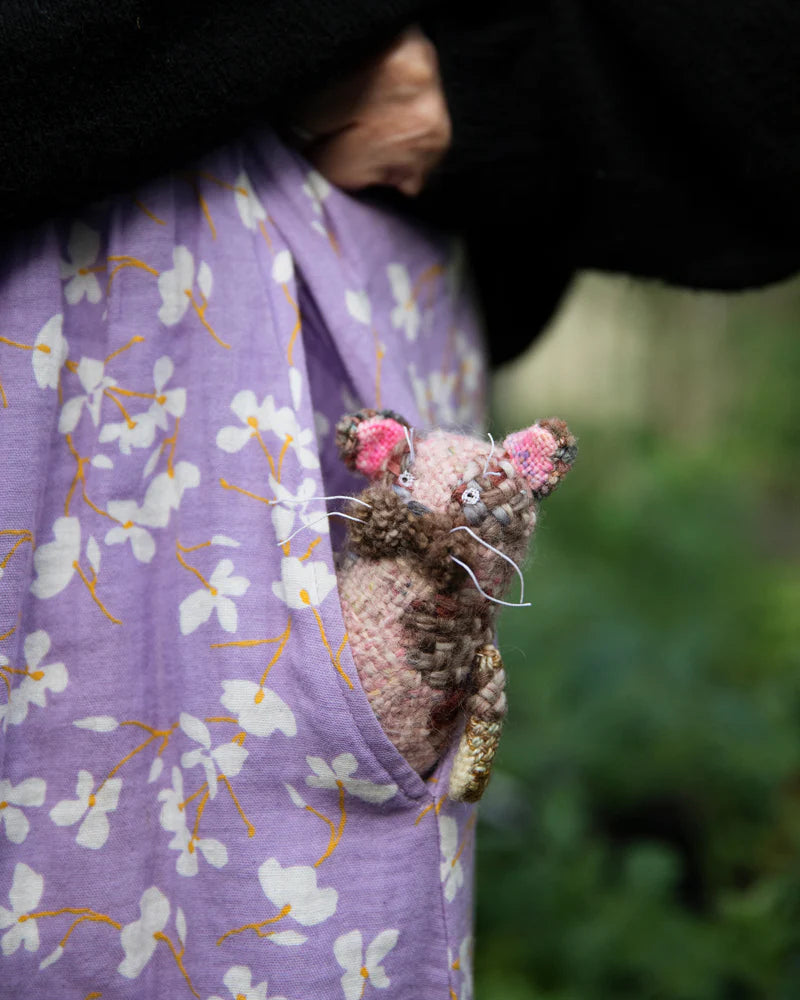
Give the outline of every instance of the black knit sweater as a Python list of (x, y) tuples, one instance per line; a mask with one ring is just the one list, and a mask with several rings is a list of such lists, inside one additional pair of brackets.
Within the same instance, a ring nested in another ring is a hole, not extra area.
[(652, 276), (696, 288), (738, 289), (779, 280), (800, 268), (800, 4), (795, 0), (497, 0), (490, 4), (441, 0), (92, 0), (3, 0), (0, 4), (0, 224), (6, 232), (173, 168), (260, 120), (281, 121), (298, 95), (313, 90), (386, 43), (401, 27), (420, 20), (436, 41), (454, 125), (454, 143), (440, 174), (413, 210), (466, 234), (484, 301), (495, 361), (521, 351), (542, 325), (574, 269), (588, 267)]

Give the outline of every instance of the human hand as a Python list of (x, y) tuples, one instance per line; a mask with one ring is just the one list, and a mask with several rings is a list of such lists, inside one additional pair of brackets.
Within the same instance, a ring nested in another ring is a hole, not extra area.
[(329, 181), (345, 189), (356, 190), (375, 185), (392, 186), (408, 196), (415, 196), (422, 190), (430, 173), (443, 157), (451, 141), (451, 124), (440, 79), (435, 47), (419, 29), (413, 28), (403, 33), (393, 46), (361, 70), (306, 102), (294, 116), (295, 132), (301, 139), (304, 154)]

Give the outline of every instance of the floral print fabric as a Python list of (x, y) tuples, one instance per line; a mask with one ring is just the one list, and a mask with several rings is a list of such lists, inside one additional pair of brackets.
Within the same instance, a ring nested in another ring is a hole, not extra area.
[(326, 497), (359, 489), (334, 454), (333, 425), (342, 412), (365, 405), (391, 407), (419, 424), (479, 424), (483, 399), (482, 358), (454, 247), (332, 189), (270, 134), (257, 134), (214, 154), (194, 169), (23, 235), (5, 249), (0, 288), (0, 837), (0, 994), (7, 997), (360, 999), (381, 990), (397, 998), (469, 998), (473, 810), (445, 800), (447, 760), (426, 782), (409, 767), (384, 736), (358, 683), (337, 597)]

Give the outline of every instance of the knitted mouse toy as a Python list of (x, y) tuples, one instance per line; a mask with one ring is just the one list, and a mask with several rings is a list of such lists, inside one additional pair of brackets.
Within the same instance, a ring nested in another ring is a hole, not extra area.
[(435, 764), (466, 713), (467, 721), (451, 774), (450, 798), (477, 801), (485, 787), (506, 709), (503, 665), (493, 643), (497, 607), (523, 561), (535, 525), (538, 502), (555, 488), (576, 456), (575, 440), (561, 420), (546, 420), (508, 436), (501, 444), (442, 430), (417, 435), (402, 417), (390, 411), (363, 410), (342, 418), (337, 425), (337, 444), (345, 464), (369, 478), (371, 484), (347, 505), (348, 541), (338, 572), (339, 591), (354, 660), (370, 704), (389, 739), (415, 770), (425, 775)]

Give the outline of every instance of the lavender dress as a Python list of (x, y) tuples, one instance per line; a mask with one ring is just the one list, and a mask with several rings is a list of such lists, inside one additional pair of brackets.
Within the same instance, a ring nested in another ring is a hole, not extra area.
[(470, 997), (472, 809), (446, 801), (447, 759), (426, 782), (413, 771), (384, 736), (358, 683), (338, 602), (324, 496), (355, 488), (334, 452), (332, 427), (342, 412), (367, 405), (394, 408), (419, 425), (480, 423), (484, 362), (454, 248), (331, 188), (269, 134), (258, 134), (211, 156), (195, 169), (36, 231), (5, 249), (0, 290), (0, 959), (2, 998), (208, 998), (313, 1000), (370, 998), (464, 1000)]

